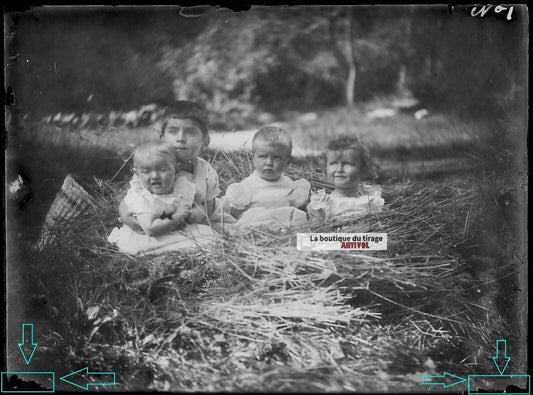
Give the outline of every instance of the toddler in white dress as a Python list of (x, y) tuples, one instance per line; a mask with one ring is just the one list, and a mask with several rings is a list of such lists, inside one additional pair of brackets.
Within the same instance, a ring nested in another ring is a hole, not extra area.
[(117, 245), (122, 252), (137, 255), (155, 254), (187, 248), (208, 245), (216, 240), (215, 234), (209, 226), (198, 224), (187, 224), (186, 220), (189, 216), (196, 191), (195, 184), (189, 181), (186, 177), (177, 175), (177, 164), (178, 159), (176, 151), (172, 146), (163, 141), (154, 141), (144, 144), (137, 148), (134, 154), (134, 175), (130, 183), (130, 187), (124, 199), (124, 203), (133, 214), (143, 230), (145, 234), (137, 233), (125, 224), (120, 228), (114, 228), (109, 236), (108, 241)]
[(279, 230), (290, 227), (304, 225), (307, 221), (307, 214), (301, 209), (309, 201), (310, 185), (306, 179), (293, 180), (282, 173), (286, 167), (292, 151), (292, 142), (288, 133), (283, 129), (276, 127), (262, 127), (254, 136), (252, 143), (252, 149), (254, 170), (252, 174), (241, 182), (232, 184), (228, 186), (224, 200), (236, 222), (229, 227), (234, 230), (245, 232), (258, 227), (263, 227), (273, 230)]
[[(196, 192), (190, 217), (186, 219), (188, 223), (211, 224), (222, 220), (221, 213), (217, 206), (217, 197), (220, 192), (218, 174), (206, 160), (200, 157), (201, 151), (207, 147), (210, 141), (208, 115), (207, 111), (203, 105), (185, 100), (178, 100), (168, 105), (165, 111), (161, 128), (160, 138), (169, 144), (177, 151), (179, 167), (177, 177), (183, 176), (196, 185)], [(125, 203), (121, 202), (119, 209), (121, 221), (137, 232), (143, 233), (136, 219), (129, 210)], [(231, 217), (228, 213), (223, 219), (224, 223), (231, 222)]]
[(358, 138), (349, 136), (341, 136), (331, 141), (328, 145), (326, 151), (327, 173), (328, 179), (336, 188), (329, 194), (323, 189), (311, 194), (310, 202), (307, 207), (307, 211), (311, 219), (321, 221), (327, 220), (341, 216), (360, 216), (370, 213), (376, 213), (382, 211), (384, 204), (384, 200), (381, 196), (381, 187), (373, 186), (362, 183), (362, 178), (367, 172), (370, 159), (368, 149)]

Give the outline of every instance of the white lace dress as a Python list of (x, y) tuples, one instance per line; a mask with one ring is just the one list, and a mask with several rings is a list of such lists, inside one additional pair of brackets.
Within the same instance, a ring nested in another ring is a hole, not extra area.
[[(138, 233), (125, 225), (120, 228), (115, 227), (108, 237), (108, 241), (118, 246), (122, 252), (135, 255), (160, 254), (166, 252), (210, 245), (215, 242), (218, 238), (214, 231), (207, 225), (191, 224), (180, 230), (175, 230), (165, 234), (154, 237)], [(188, 208), (192, 206), (196, 190), (195, 185), (182, 176), (177, 176), (172, 193), (164, 195), (156, 195), (144, 188), (135, 174), (130, 182), (130, 187), (124, 199), (129, 210), (135, 216), (141, 213), (149, 213), (158, 216), (174, 213), (179, 208)]]
[(337, 217), (353, 216), (357, 217), (365, 215), (369, 213), (376, 213), (382, 211), (385, 202), (381, 195), (381, 188), (378, 186), (371, 186), (363, 183), (359, 188), (358, 195), (353, 197), (338, 197), (334, 195), (327, 194), (323, 188), (315, 193), (311, 194), (310, 202), (306, 208), (311, 217), (319, 218), (324, 220), (328, 220)]
[(307, 213), (297, 208), (304, 205), (308, 200), (310, 189), (310, 183), (304, 179), (294, 180), (282, 174), (280, 179), (274, 182), (263, 180), (255, 171), (240, 183), (231, 184), (227, 189), (225, 199), (228, 206), (243, 211), (242, 215), (232, 226), (234, 230), (245, 232), (257, 227), (265, 227), (272, 230), (276, 230), (294, 226), (304, 225), (307, 221)]

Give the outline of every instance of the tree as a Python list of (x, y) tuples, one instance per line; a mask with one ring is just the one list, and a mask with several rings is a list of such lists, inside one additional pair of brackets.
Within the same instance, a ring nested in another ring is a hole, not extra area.
[[(218, 113), (251, 104), (275, 111), (297, 105), (332, 105), (343, 101), (351, 107), (359, 91), (361, 98), (375, 91), (386, 91), (394, 88), (398, 73), (396, 58), (400, 57), (399, 32), (403, 27), (401, 18), (394, 19), (390, 10), (371, 7), (308, 7), (256, 8), (243, 15), (221, 11), (213, 12), (204, 18), (205, 29), (193, 41), (182, 47), (167, 47), (166, 54), (158, 66), (173, 75), (176, 96), (198, 98), (211, 104), (213, 112)], [(360, 91), (355, 89), (358, 74), (364, 76), (363, 82)]]
[(526, 72), (526, 34), (523, 23), (518, 20), (510, 22), (504, 18), (488, 17), (484, 19), (472, 17), (466, 8), (458, 8), (451, 14), (446, 7), (435, 8), (420, 7), (415, 10), (415, 16), (417, 23), (413, 26), (411, 42), (413, 56), (409, 58), (409, 82), (418, 97), (430, 105), (442, 108), (451, 108), (465, 115), (484, 116), (501, 113), (501, 101), (517, 86), (521, 86)]
[[(6, 19), (10, 22), (10, 33), (7, 42), (8, 61), (6, 65), (7, 82), (15, 91), (17, 105), (23, 108), (24, 112), (39, 115), (58, 112), (128, 110), (145, 103), (156, 102), (165, 102), (172, 98), (171, 82), (170, 77), (156, 69), (154, 65), (160, 57), (159, 44), (166, 34), (174, 33), (172, 21), (177, 14), (164, 13), (159, 10), (141, 12), (134, 10), (118, 10), (101, 7), (93, 9), (76, 9), (62, 10), (36, 9), (23, 13), (9, 14)], [(155, 19), (165, 27), (160, 33), (153, 29)], [(187, 37), (187, 26), (181, 24), (181, 37)]]

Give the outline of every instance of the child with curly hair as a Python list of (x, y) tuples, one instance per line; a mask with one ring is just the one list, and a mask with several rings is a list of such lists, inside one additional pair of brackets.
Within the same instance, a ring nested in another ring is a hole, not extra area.
[(331, 140), (326, 149), (326, 168), (328, 180), (332, 183), (335, 189), (329, 194), (323, 189), (312, 194), (307, 209), (310, 219), (323, 221), (342, 216), (360, 216), (369, 213), (376, 213), (382, 211), (384, 204), (384, 200), (381, 196), (381, 188), (377, 186), (372, 186), (362, 182), (363, 178), (368, 175), (370, 156), (368, 148), (355, 136), (343, 135)]

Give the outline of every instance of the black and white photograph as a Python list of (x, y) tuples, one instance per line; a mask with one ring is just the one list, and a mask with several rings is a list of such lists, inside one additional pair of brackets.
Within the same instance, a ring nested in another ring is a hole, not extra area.
[(134, 392), (525, 393), (531, 393), (528, 357), (528, 162), (529, 14), (526, 4), (230, 5), (190, 5), (9, 6), (4, 8), (4, 285), (4, 350), (1, 378), (1, 392)]

